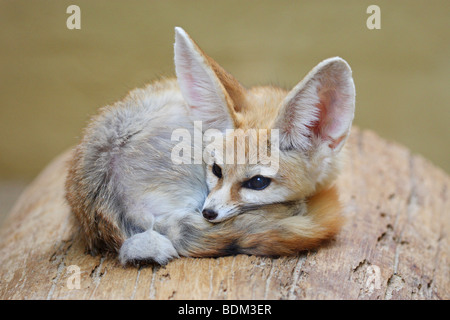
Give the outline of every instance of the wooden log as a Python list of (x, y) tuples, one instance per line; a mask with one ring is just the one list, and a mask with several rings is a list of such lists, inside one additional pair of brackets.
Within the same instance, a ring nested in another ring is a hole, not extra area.
[[(410, 153), (406, 148), (380, 138), (374, 133), (354, 128), (348, 143), (348, 162), (337, 182), (345, 208), (346, 224), (335, 240), (320, 249), (291, 257), (272, 258), (242, 255), (217, 258), (182, 258), (174, 260), (164, 267), (150, 265), (124, 268), (111, 256), (92, 257), (86, 253), (69, 209), (64, 199), (64, 182), (70, 150), (54, 160), (23, 193), (0, 230), (0, 299), (450, 299), (450, 291), (448, 234), (450, 217), (449, 176), (421, 157)], [(76, 280), (79, 269), (79, 288)]]

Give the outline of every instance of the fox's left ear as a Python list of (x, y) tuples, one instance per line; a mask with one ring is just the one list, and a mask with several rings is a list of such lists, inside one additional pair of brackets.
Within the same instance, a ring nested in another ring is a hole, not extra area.
[(279, 115), (275, 122), (274, 128), (280, 129), (280, 149), (294, 149), (306, 151), (324, 146), (335, 153), (340, 151), (349, 133), (354, 116), (355, 102), (355, 88), (350, 67), (343, 59), (336, 57), (322, 61), (296, 86), (291, 90), (282, 103)]

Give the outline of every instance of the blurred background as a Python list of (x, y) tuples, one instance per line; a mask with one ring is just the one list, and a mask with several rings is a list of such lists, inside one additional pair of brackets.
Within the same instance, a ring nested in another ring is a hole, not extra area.
[[(174, 74), (173, 59), (174, 26), (182, 26), (204, 50), (245, 85), (274, 84), (291, 89), (310, 69), (323, 59), (338, 55), (347, 60), (353, 69), (357, 95), (355, 125), (376, 131), (380, 136), (407, 146), (412, 152), (421, 154), (446, 171), (450, 173), (450, 80), (450, 0), (406, 1), (324, 1), (245, 1), (241, 0), (213, 1), (209, 0), (177, 1), (98, 0), (94, 1), (48, 1), (0, 0), (0, 220), (9, 209), (19, 193), (54, 157), (77, 143), (86, 121), (101, 107), (122, 98), (129, 91), (161, 76)], [(67, 6), (77, 4), (81, 10), (81, 30), (69, 30), (66, 26)], [(369, 30), (366, 25), (367, 6), (377, 4), (381, 10), (381, 30)]]

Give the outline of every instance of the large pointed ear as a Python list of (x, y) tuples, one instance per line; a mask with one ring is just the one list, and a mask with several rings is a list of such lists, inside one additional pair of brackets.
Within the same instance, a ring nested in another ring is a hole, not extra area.
[(343, 59), (336, 57), (322, 61), (288, 94), (282, 103), (279, 115), (275, 122), (274, 128), (280, 129), (280, 149), (294, 149), (308, 151), (324, 146), (335, 153), (339, 152), (345, 142), (350, 130), (354, 115), (355, 101), (355, 89), (350, 67)]
[(175, 27), (175, 65), (176, 73), (181, 92), (189, 107), (195, 120), (203, 121), (203, 128), (213, 128), (222, 131), (236, 127), (236, 113), (239, 112), (240, 105), (244, 90), (237, 81), (214, 61), (204, 53), (182, 28)]

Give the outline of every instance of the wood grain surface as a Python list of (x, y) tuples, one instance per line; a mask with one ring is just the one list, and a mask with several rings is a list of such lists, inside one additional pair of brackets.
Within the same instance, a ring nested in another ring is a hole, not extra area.
[[(449, 195), (450, 177), (422, 157), (412, 154), (405, 148), (395, 143), (385, 141), (372, 132), (353, 128), (348, 144), (348, 160), (344, 170), (337, 182), (345, 208), (346, 224), (336, 239), (319, 249), (291, 257), (272, 258), (242, 255), (207, 259), (179, 258), (162, 267), (151, 265), (124, 268), (111, 256), (91, 256), (85, 253), (84, 245), (77, 234), (77, 229), (64, 198), (64, 183), (70, 150), (56, 159), (26, 188), (0, 229), (0, 299), (450, 299), (449, 240), (450, 200)], [(71, 288), (74, 273), (71, 265), (80, 269), (80, 288)]]

